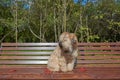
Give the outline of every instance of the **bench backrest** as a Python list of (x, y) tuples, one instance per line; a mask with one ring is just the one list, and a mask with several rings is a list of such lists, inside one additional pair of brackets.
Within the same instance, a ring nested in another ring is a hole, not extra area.
[[(13, 66), (39, 66), (46, 65), (49, 57), (51, 53), (52, 53), (55, 48), (57, 44), (58, 43), (3, 43), (1, 44), (0, 53), (0, 65), (8, 66), (12, 65)], [(115, 42), (117, 43), (79, 43), (78, 47), (79, 49), (79, 56), (77, 58), (77, 66), (88, 66), (105, 67), (120, 67), (120, 42)]]

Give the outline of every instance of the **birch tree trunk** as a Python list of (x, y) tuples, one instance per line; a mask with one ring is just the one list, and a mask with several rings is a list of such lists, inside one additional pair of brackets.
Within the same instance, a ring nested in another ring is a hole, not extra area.
[(86, 22), (87, 34), (87, 42), (89, 42), (89, 34), (88, 23), (88, 16), (86, 16)]
[(63, 31), (66, 32), (67, 31), (66, 28), (66, 0), (63, 0)]
[(41, 0), (40, 4), (41, 2), (40, 14), (40, 32), (39, 30), (40, 34), (40, 43), (42, 40), (41, 41), (42, 37), (42, 0)]
[(15, 18), (14, 16), (15, 24), (15, 28), (16, 28), (15, 33), (16, 39), (15, 37), (16, 44), (18, 41), (18, 35), (17, 22), (17, 0), (15, 0)]
[[(80, 28), (82, 29), (82, 24), (83, 26), (82, 21), (82, 14), (80, 12)], [(80, 33), (81, 31), (80, 36), (81, 34), (80, 38), (80, 41), (83, 42), (83, 32), (81, 29)]]
[(55, 34), (54, 32), (55, 36), (55, 43), (57, 40), (57, 33), (56, 28), (57, 30), (56, 25), (56, 16), (55, 5), (54, 8), (54, 30)]

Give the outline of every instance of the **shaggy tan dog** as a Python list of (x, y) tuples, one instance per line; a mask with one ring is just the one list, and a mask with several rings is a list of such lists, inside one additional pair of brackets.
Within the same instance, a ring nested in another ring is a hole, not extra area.
[(68, 71), (72, 71), (74, 67), (76, 59), (76, 58), (78, 55), (78, 50), (77, 46), (78, 42), (76, 35), (73, 33), (71, 33), (65, 32), (61, 34), (59, 39), (59, 43), (54, 51), (51, 55), (48, 61), (48, 69), (52, 71), (61, 71), (65, 72)]

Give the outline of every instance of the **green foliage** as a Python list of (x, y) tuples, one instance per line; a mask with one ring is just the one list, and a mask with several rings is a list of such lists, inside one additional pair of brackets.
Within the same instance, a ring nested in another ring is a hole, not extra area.
[[(73, 0), (66, 0), (66, 5), (65, 6), (66, 8), (64, 9), (63, 5), (65, 2), (64, 0), (28, 0), (26, 1), (22, 0), (20, 1), (16, 1), (17, 5), (17, 7), (13, 0), (13, 2), (14, 4), (6, 6), (2, 6), (4, 5), (0, 4), (0, 42), (14, 42), (16, 41), (15, 34), (16, 26), (18, 31), (17, 35), (18, 33), (17, 39), (18, 37), (18, 42), (53, 42), (58, 41), (59, 37), (59, 36), (64, 30), (64, 20), (62, 20), (66, 18), (66, 23), (66, 27), (68, 32), (76, 33), (78, 37), (79, 42), (115, 42), (120, 41), (120, 3), (116, 3), (115, 0), (97, 0), (97, 3), (95, 4), (89, 3), (85, 6), (81, 6), (79, 3), (77, 4), (74, 3)], [(32, 1), (30, 9), (24, 9), (23, 6), (25, 4), (29, 4), (29, 1)], [(0, 3), (6, 3), (11, 2), (8, 0), (1, 0)], [(65, 16), (65, 14), (63, 17), (64, 11), (65, 10), (66, 10), (66, 17)], [(16, 13), (17, 11), (17, 15)]]

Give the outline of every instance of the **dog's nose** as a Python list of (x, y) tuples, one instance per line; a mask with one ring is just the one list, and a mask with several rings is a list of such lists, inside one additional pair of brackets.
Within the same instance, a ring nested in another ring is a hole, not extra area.
[(59, 45), (62, 49), (62, 42), (59, 42)]

